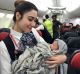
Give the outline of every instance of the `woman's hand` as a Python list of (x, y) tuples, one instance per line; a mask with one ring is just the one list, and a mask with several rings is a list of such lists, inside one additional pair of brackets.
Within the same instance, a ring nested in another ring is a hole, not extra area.
[(66, 61), (67, 57), (66, 55), (55, 55), (53, 56), (47, 59), (49, 60), (45, 61), (45, 63), (49, 64), (49, 68), (54, 68), (62, 63), (64, 63)]

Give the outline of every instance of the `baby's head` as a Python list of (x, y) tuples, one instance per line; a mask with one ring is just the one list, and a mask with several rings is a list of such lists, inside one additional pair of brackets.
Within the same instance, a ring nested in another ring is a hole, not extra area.
[(58, 50), (59, 48), (58, 41), (57, 40), (53, 40), (55, 41), (50, 45), (52, 51), (53, 50)]
[(59, 39), (55, 39), (53, 43), (50, 45), (52, 51), (53, 50), (57, 50), (62, 52), (63, 50), (65, 54), (67, 51), (67, 45), (63, 40)]

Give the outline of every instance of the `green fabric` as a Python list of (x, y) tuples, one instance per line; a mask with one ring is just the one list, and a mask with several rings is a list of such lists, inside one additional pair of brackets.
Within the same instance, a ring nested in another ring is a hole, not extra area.
[(51, 36), (53, 37), (53, 33), (52, 26), (52, 21), (51, 21), (48, 19), (46, 19), (46, 20), (43, 25), (44, 25), (46, 29), (47, 29)]

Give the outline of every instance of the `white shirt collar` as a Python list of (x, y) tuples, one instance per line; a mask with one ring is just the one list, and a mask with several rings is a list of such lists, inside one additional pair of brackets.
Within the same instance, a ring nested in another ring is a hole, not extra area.
[(11, 30), (11, 34), (15, 37), (20, 40), (21, 36), (22, 38), (22, 33), (16, 31), (12, 29)]

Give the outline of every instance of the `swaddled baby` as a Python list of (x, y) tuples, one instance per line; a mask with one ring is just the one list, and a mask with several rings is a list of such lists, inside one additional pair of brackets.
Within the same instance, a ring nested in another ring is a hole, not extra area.
[(19, 58), (13, 67), (13, 74), (26, 74), (24, 73), (29, 74), (55, 74), (55, 69), (49, 69), (48, 66), (49, 65), (43, 64), (43, 60), (44, 62), (47, 58), (57, 54), (62, 54), (66, 53), (67, 49), (67, 47), (64, 41), (60, 40), (61, 39), (56, 39), (51, 45), (45, 42), (41, 43), (42, 42), (37, 42), (32, 32), (30, 33), (24, 33), (21, 39), (20, 44), (19, 50), (20, 48), (20, 50), (24, 50), (23, 54), (20, 55)]

